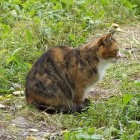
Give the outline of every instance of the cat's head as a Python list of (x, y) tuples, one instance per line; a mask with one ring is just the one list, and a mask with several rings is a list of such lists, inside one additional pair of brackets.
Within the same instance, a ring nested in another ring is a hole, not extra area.
[(104, 35), (100, 38), (99, 39), (97, 42), (98, 43), (98, 47), (97, 54), (99, 58), (107, 60), (118, 60), (116, 59), (120, 58), (119, 53), (119, 45), (113, 37), (113, 35), (115, 32), (116, 31), (111, 31), (113, 32), (110, 32)]

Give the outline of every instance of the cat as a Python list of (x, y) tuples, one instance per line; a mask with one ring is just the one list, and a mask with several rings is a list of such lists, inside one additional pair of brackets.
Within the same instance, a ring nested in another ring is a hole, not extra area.
[(55, 111), (60, 111), (64, 113), (73, 112), (81, 112), (85, 107), (89, 105), (89, 99), (86, 98), (86, 91), (89, 87), (94, 86), (101, 80), (105, 72), (105, 70), (109, 63), (113, 62), (119, 58), (119, 45), (113, 37), (114, 31), (105, 34), (99, 38), (95, 41), (92, 40), (86, 44), (80, 46), (76, 48), (64, 46), (60, 46), (51, 48), (41, 55), (38, 59), (33, 65), (27, 76), (26, 85), (26, 96), (28, 104), (32, 104), (39, 108), (45, 108), (48, 112)]

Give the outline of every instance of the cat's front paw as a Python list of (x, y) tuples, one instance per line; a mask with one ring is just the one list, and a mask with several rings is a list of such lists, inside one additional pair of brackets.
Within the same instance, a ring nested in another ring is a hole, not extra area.
[(86, 98), (83, 103), (85, 107), (88, 107), (90, 104), (90, 100), (87, 98)]
[(87, 110), (87, 109), (90, 104), (90, 100), (89, 99), (85, 99), (83, 103), (79, 105), (76, 106), (76, 111), (80, 113)]
[(78, 105), (77, 106), (77, 110), (76, 108), (77, 112), (79, 112), (80, 113), (87, 110), (89, 105), (90, 105), (90, 100), (86, 98), (82, 104)]
[(76, 112), (80, 113), (84, 110), (85, 106), (84, 104), (79, 104), (81, 105), (77, 105), (76, 108)]

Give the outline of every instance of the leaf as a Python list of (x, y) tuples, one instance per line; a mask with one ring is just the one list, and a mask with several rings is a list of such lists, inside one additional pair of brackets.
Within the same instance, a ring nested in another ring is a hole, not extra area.
[(12, 97), (11, 93), (10, 95), (2, 96), (0, 96), (0, 100), (6, 100), (12, 98)]
[(93, 134), (94, 131), (95, 133), (96, 128), (94, 126), (93, 128), (89, 128), (87, 131), (88, 133)]
[(86, 139), (90, 139), (92, 137), (87, 133), (78, 133), (80, 134), (76, 134), (76, 138), (78, 139), (82, 138)]
[(6, 60), (6, 64), (8, 64), (12, 62), (14, 62), (18, 64), (19, 65), (20, 65), (19, 58), (19, 56), (17, 55), (22, 48), (18, 48), (15, 50), (14, 51), (11, 55), (12, 56), (7, 57)]
[(32, 37), (32, 33), (28, 30), (27, 32), (26, 30), (26, 35), (28, 42), (32, 43), (32, 39), (33, 41)]
[(7, 49), (4, 49), (0, 50), (0, 55), (1, 55), (7, 51)]
[(101, 0), (101, 4), (104, 6), (107, 6), (108, 5), (108, 1), (104, 0)]
[(134, 85), (140, 85), (140, 79), (134, 81)]
[[(10, 90), (0, 89), (0, 95), (5, 93), (10, 93), (14, 90), (8, 89)], [(2, 96), (0, 96), (0, 97), (1, 97)]]
[(97, 139), (101, 140), (102, 139), (102, 135), (96, 134), (92, 134), (94, 135), (91, 135), (90, 139), (95, 140), (99, 140)]
[(70, 40), (75, 40), (75, 34), (70, 34), (69, 37)]
[(15, 9), (18, 11), (20, 11), (20, 6), (19, 5), (15, 5)]
[(28, 130), (31, 132), (38, 132), (38, 130), (36, 129), (32, 129), (34, 128)]
[(62, 134), (70, 132), (66, 129), (61, 131)]
[(133, 97), (133, 95), (131, 94), (124, 94), (123, 97), (123, 105), (126, 105)]
[(4, 31), (9, 33), (11, 28), (10, 27), (9, 25), (3, 24), (2, 23), (4, 30)]
[(133, 121), (128, 121), (128, 123), (131, 123), (140, 125), (140, 121), (132, 120)]
[(36, 137), (31, 136), (31, 137), (26, 138), (25, 140), (37, 140)]
[(12, 93), (17, 96), (20, 95), (24, 94), (24, 91), (16, 91)]
[(112, 132), (117, 130), (117, 129), (111, 126), (111, 127), (105, 129), (104, 133), (102, 133), (106, 136), (109, 136)]
[(9, 57), (7, 57), (6, 60), (6, 64), (11, 64), (9, 63), (14, 62), (19, 65), (19, 62), (17, 58), (13, 56)]

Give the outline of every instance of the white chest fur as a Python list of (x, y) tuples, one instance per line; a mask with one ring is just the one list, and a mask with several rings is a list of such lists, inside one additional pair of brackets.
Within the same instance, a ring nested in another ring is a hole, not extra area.
[(100, 58), (99, 63), (97, 66), (98, 80), (96, 81), (92, 80), (94, 81), (93, 84), (90, 85), (86, 88), (85, 93), (87, 93), (94, 90), (95, 85), (100, 81), (101, 81), (105, 73), (105, 71), (108, 66), (110, 62), (110, 60), (105, 60), (101, 59)]
[(105, 71), (108, 66), (110, 62), (110, 60), (108, 60), (100, 59), (100, 61), (98, 65), (97, 66), (98, 75), (99, 77), (99, 81), (102, 80), (103, 77), (105, 73)]

